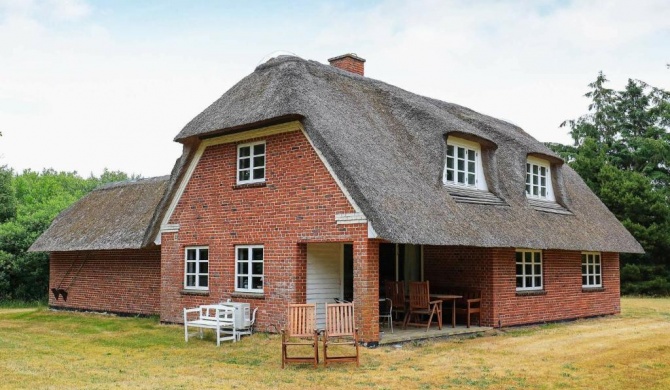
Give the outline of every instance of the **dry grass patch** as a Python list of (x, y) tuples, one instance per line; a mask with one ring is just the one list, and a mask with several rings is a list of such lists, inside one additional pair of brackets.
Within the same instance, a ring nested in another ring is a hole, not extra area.
[(42, 309), (18, 310), (0, 309), (0, 369), (3, 388), (133, 388), (148, 389), (213, 388), (331, 388), (488, 389), (559, 388), (622, 389), (637, 388), (658, 389), (670, 387), (670, 300), (670, 299), (622, 299), (623, 314), (619, 316), (504, 330), (496, 336), (453, 339), (362, 350), (361, 367), (357, 369), (353, 363), (315, 369), (308, 365), (291, 365), (285, 371), (280, 368), (281, 341), (278, 335), (256, 334), (239, 343), (216, 346), (211, 332), (204, 340), (196, 339), (184, 344), (182, 327), (159, 325), (156, 319), (120, 318), (91, 314), (53, 312)]

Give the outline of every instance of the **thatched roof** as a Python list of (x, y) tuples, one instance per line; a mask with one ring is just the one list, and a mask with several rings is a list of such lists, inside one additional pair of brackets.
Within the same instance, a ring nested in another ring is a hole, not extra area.
[(169, 176), (155, 178), (106, 184), (97, 188), (60, 214), (51, 225), (30, 247), (29, 251), (66, 251), (122, 249), (136, 249), (148, 246), (154, 240), (153, 223), (159, 202), (163, 196), (168, 182)]
[[(417, 95), (379, 81), (349, 73), (317, 62), (282, 56), (260, 66), (192, 120), (174, 139), (186, 143), (195, 140), (283, 120), (301, 118), (305, 130), (369, 220), (380, 238), (399, 243), (536, 248), (625, 252), (641, 252), (642, 248), (590, 190), (572, 169), (562, 164), (555, 154), (520, 128), (504, 121), (480, 114), (464, 107)], [(451, 132), (492, 142), (497, 148), (486, 156), (489, 190), (503, 202), (487, 205), (457, 202), (441, 182), (446, 147), (445, 136)], [(567, 213), (539, 211), (525, 197), (525, 164), (528, 154), (540, 155), (559, 164), (556, 190)]]

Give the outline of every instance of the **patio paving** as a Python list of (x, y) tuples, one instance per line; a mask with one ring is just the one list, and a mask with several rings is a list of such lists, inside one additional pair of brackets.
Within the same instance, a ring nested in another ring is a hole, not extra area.
[(383, 332), (378, 345), (386, 345), (421, 340), (471, 334), (481, 333), (494, 329), (490, 327), (472, 326), (468, 328), (464, 325), (458, 325), (454, 328), (444, 325), (440, 331), (436, 326), (432, 326), (428, 331), (423, 327), (409, 327), (404, 331), (401, 324), (394, 324), (394, 331), (392, 334), (389, 328), (385, 326), (379, 330)]

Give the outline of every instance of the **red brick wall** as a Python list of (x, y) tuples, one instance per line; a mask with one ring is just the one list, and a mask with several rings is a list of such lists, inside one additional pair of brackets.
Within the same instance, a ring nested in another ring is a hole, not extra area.
[[(266, 182), (264, 186), (236, 187), (237, 142), (207, 147), (169, 222), (181, 225), (178, 233), (162, 233), (161, 321), (182, 322), (182, 308), (231, 299), (250, 302), (252, 307), (259, 307), (257, 318), (259, 329), (273, 331), (283, 326), (287, 303), (305, 303), (306, 285), (306, 242), (353, 242), (367, 236), (367, 224), (336, 225), (335, 214), (355, 212), (352, 207), (301, 131), (297, 131), (256, 139), (266, 141)], [(261, 297), (234, 293), (235, 258), (234, 245), (264, 244), (264, 293)], [(207, 295), (189, 295), (183, 291), (184, 265), (184, 247), (196, 245), (209, 246), (210, 284)]]
[(62, 288), (68, 291), (67, 302), (60, 297), (57, 301), (49, 290), (49, 305), (53, 307), (130, 314), (159, 314), (160, 280), (160, 248), (140, 250), (120, 250), (98, 251), (60, 252), (50, 253), (50, 288)]
[(618, 253), (602, 253), (603, 289), (582, 289), (581, 280), (581, 251), (570, 251), (548, 250), (543, 251), (543, 293), (526, 295), (516, 292), (515, 249), (511, 248), (431, 247), (424, 247), (425, 276), (431, 281), (431, 288), (448, 290), (452, 286), (482, 289), (482, 324), (486, 326), (507, 326), (620, 313), (619, 266)]

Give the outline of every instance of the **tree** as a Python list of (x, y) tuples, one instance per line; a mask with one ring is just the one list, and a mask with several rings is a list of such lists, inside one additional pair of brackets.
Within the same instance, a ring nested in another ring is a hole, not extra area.
[[(565, 121), (561, 126), (568, 126), (575, 145), (547, 144), (562, 156), (580, 175), (589, 186), (642, 245), (646, 252), (643, 256), (623, 255), (622, 283), (626, 287), (628, 273), (632, 279), (629, 292), (650, 292), (632, 288), (654, 280), (655, 291), (670, 291), (670, 251), (670, 132), (670, 93), (637, 80), (629, 79), (624, 89), (619, 91), (605, 87), (608, 81), (601, 71), (594, 82), (588, 85), (591, 89), (585, 96), (591, 99), (588, 109), (588, 113), (574, 120)], [(626, 265), (634, 265), (637, 269), (630, 268), (626, 269)]]
[[(44, 253), (28, 253), (27, 250), (37, 237), (48, 228), (54, 218), (63, 210), (75, 202), (98, 185), (112, 181), (121, 181), (130, 178), (124, 172), (105, 170), (99, 179), (94, 176), (84, 179), (75, 172), (59, 172), (49, 169), (38, 173), (27, 169), (18, 176), (7, 170), (10, 181), (10, 192), (14, 197), (15, 205), (13, 213), (6, 213), (9, 217), (0, 221), (0, 299), (37, 300), (46, 298), (49, 273), (48, 264), (48, 255)], [(2, 209), (2, 189), (4, 173), (0, 170), (0, 213)]]

